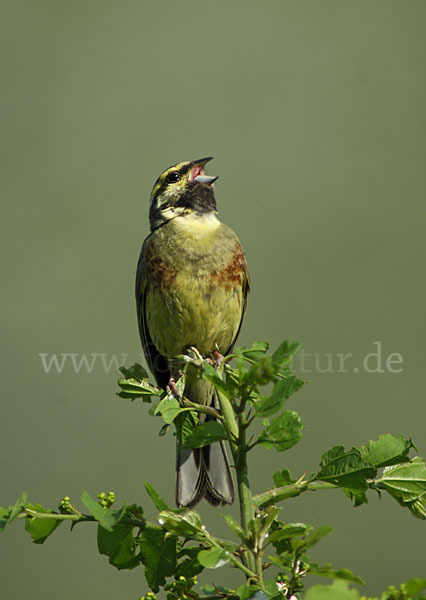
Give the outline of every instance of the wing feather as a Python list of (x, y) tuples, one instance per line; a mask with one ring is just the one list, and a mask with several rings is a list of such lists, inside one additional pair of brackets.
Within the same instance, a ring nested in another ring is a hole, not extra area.
[(242, 267), (243, 271), (242, 284), (242, 307), (241, 316), (238, 328), (235, 335), (233, 340), (225, 353), (225, 356), (231, 353), (235, 345), (240, 333), (242, 326), (246, 309), (247, 303), (248, 294), (250, 290), (250, 278), (248, 270), (247, 263), (244, 253), (243, 254), (243, 260)]
[(165, 388), (169, 382), (170, 378), (170, 371), (167, 359), (159, 352), (154, 343), (150, 334), (146, 318), (146, 299), (149, 292), (149, 287), (146, 275), (146, 248), (150, 238), (146, 239), (142, 247), (137, 267), (135, 293), (136, 297), (137, 313), (138, 323), (140, 336), (145, 357), (149, 367), (155, 378), (159, 386)]

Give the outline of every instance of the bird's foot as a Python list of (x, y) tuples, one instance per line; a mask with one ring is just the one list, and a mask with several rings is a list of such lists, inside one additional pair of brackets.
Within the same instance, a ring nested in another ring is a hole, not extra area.
[(213, 353), (215, 360), (215, 361), (214, 365), (216, 369), (218, 369), (220, 368), (225, 357), (218, 351), (216, 349)]

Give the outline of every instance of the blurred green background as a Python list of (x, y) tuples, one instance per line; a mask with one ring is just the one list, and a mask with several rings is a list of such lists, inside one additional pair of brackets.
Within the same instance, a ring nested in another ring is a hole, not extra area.
[[(353, 353), (347, 373), (320, 373), (309, 363), (311, 382), (288, 405), (299, 411), (306, 426), (302, 443), (284, 455), (260, 450), (252, 457), (252, 486), (258, 492), (270, 485), (272, 471), (288, 466), (294, 475), (316, 469), (321, 453), (336, 443), (359, 445), (387, 431), (413, 437), (424, 456), (425, 324), (424, 252), (426, 160), (425, 2), (322, 0), (205, 2), (2, 0), (1, 39), (2, 288), (1, 332), (2, 398), (0, 429), (1, 505), (12, 504), (24, 489), (33, 499), (53, 508), (64, 494), (78, 502), (79, 492), (115, 491), (119, 500), (142, 502), (155, 517), (141, 482), (148, 480), (172, 503), (174, 480), (174, 438), (158, 438), (160, 423), (147, 416), (147, 406), (115, 398), (117, 369), (105, 372), (99, 358), (90, 374), (66, 361), (62, 373), (44, 372), (40, 354), (108, 354), (128, 354), (127, 365), (137, 360), (140, 350), (133, 297), (133, 282), (140, 245), (148, 231), (148, 199), (152, 184), (162, 170), (175, 162), (213, 155), (207, 173), (220, 175), (216, 188), (221, 218), (239, 234), (248, 258), (253, 286), (240, 343), (268, 338), (275, 346), (286, 337), (302, 341), (306, 353), (317, 353), (325, 370), (326, 354)], [(425, 576), (423, 525), (389, 498), (370, 497), (369, 505), (354, 510), (342, 493), (324, 492), (288, 502), (281, 518), (333, 525), (337, 531), (315, 548), (314, 558), (350, 568), (367, 580), (369, 595), (414, 576)], [(80, 525), (71, 535), (65, 525), (42, 547), (32, 545), (19, 522), (0, 538), (1, 597), (9, 600), (57, 598), (136, 599), (146, 591), (142, 569), (119, 573), (97, 554), (95, 528)], [(363, 357), (374, 350), (381, 341), (383, 358), (397, 352), (403, 357), (402, 372), (368, 373), (362, 367)], [(216, 512), (201, 504), (200, 511), (210, 527), (225, 535), (225, 527)], [(203, 581), (237, 583), (236, 575), (209, 571)]]

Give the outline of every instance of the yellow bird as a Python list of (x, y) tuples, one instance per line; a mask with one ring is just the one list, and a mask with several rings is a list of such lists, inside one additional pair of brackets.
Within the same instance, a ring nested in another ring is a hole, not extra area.
[[(152, 190), (149, 216), (151, 232), (143, 244), (137, 268), (136, 285), (136, 300), (140, 335), (146, 360), (160, 387), (171, 388), (181, 366), (176, 358), (195, 346), (204, 358), (217, 351), (224, 356), (231, 351), (239, 334), (245, 310), (249, 284), (246, 260), (240, 243), (235, 233), (218, 219), (213, 184), (217, 178), (205, 175), (204, 168), (211, 157), (177, 164), (164, 171), (156, 181)], [(213, 505), (233, 503), (234, 497), (234, 486), (223, 441), (199, 449), (177, 448), (176, 483), (176, 505), (182, 507), (192, 507), (204, 497)], [(195, 371), (188, 370), (184, 395), (195, 403), (218, 407), (215, 390), (211, 384), (201, 379)]]

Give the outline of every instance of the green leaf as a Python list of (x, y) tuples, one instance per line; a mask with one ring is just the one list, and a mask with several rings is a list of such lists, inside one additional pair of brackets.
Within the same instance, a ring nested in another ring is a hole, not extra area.
[(333, 532), (333, 528), (329, 526), (320, 526), (313, 531), (309, 533), (303, 541), (303, 547), (307, 549), (315, 545), (325, 537)]
[(163, 390), (149, 383), (148, 379), (144, 379), (140, 381), (134, 378), (125, 379), (121, 377), (118, 381), (119, 387), (123, 390), (116, 395), (122, 398), (134, 399), (140, 397), (146, 402), (150, 402), (151, 396), (160, 396), (163, 394)]
[(233, 397), (233, 392), (231, 386), (226, 383), (219, 375), (215, 369), (212, 365), (205, 361), (202, 373), (202, 377), (206, 380), (212, 383), (217, 390), (225, 395), (230, 401)]
[(200, 517), (195, 511), (188, 511), (182, 515), (170, 510), (162, 510), (159, 515), (159, 522), (161, 526), (174, 535), (197, 540), (206, 540), (206, 535), (205, 530), (202, 525)]
[(27, 494), (24, 492), (14, 505), (7, 508), (0, 507), (0, 532), (4, 530), (6, 526), (12, 522), (18, 515), (24, 512), (27, 501)]
[(178, 400), (170, 393), (165, 396), (158, 404), (154, 411), (154, 415), (161, 414), (162, 417), (166, 424), (171, 424), (179, 413), (183, 410)]
[(270, 600), (284, 600), (285, 596), (280, 590), (279, 592), (279, 588), (276, 581), (274, 580), (266, 580), (264, 581), (264, 585), (266, 592), (267, 598)]
[(345, 488), (355, 493), (366, 490), (368, 486), (366, 480), (375, 476), (377, 472), (376, 469), (364, 461), (359, 450), (356, 447), (346, 452), (343, 446), (336, 446), (324, 454), (320, 463), (321, 469), (316, 476), (316, 479), (330, 482)]
[(424, 460), (418, 457), (407, 463), (386, 467), (383, 472), (380, 482), (384, 485), (386, 489), (405, 494), (410, 497), (416, 497), (426, 491), (426, 470)]
[(255, 361), (262, 359), (265, 355), (269, 348), (269, 343), (265, 341), (255, 341), (250, 348), (240, 348), (236, 349), (235, 353), (243, 358), (244, 358), (250, 362)]
[[(35, 544), (43, 544), (53, 531), (60, 525), (62, 521), (54, 519), (32, 517), (25, 520), (25, 529), (31, 536)], [(39, 513), (51, 513), (52, 511), (46, 509), (39, 504), (34, 505), (30, 504), (27, 504), (27, 508), (31, 509)]]
[(206, 568), (215, 569), (225, 565), (229, 562), (231, 558), (230, 554), (227, 550), (220, 548), (211, 548), (211, 549), (199, 551), (198, 556), (199, 563)]
[(175, 574), (176, 579), (182, 576), (188, 579), (189, 578), (202, 572), (204, 568), (199, 562), (198, 558), (198, 554), (200, 550), (200, 547), (190, 547), (184, 546), (178, 553), (178, 558), (186, 557), (178, 564)]
[(245, 584), (237, 588), (236, 593), (241, 600), (267, 600), (268, 596), (262, 591), (261, 591), (259, 587), (254, 585)]
[(354, 583), (365, 585), (364, 580), (360, 577), (355, 575), (351, 570), (343, 568), (344, 569), (333, 569), (330, 563), (327, 563), (321, 566), (320, 566), (315, 563), (310, 563), (309, 574), (314, 575), (318, 575), (335, 579), (339, 579)]
[(304, 523), (288, 523), (286, 524), (280, 524), (281, 526), (273, 531), (269, 536), (268, 540), (272, 543), (277, 542), (282, 540), (296, 537), (300, 537), (307, 534), (313, 527)]
[(348, 582), (341, 580), (335, 580), (331, 586), (315, 585), (308, 589), (305, 595), (305, 600), (360, 600), (360, 596), (358, 590), (349, 588)]
[(199, 448), (221, 440), (227, 440), (228, 438), (226, 431), (223, 425), (216, 421), (208, 421), (199, 425), (193, 430), (192, 434), (185, 439), (183, 446), (191, 448)]
[(144, 481), (144, 485), (147, 492), (154, 504), (158, 511), (166, 510), (170, 509), (169, 508), (163, 499), (157, 492), (150, 483)]
[(292, 359), (294, 355), (299, 350), (301, 346), (299, 342), (290, 342), (286, 339), (274, 352), (272, 355), (272, 361), (276, 368), (281, 369), (291, 364)]
[(189, 411), (185, 412), (181, 412), (174, 420), (174, 425), (176, 429), (176, 434), (179, 445), (183, 446), (186, 439), (190, 437), (198, 424), (198, 414), (194, 411)]
[(91, 514), (99, 523), (102, 527), (111, 532), (113, 527), (121, 519), (125, 511), (126, 507), (124, 506), (119, 510), (113, 510), (109, 508), (102, 507), (97, 501), (92, 499), (90, 495), (84, 490), (81, 495), (81, 500)]
[(273, 478), (275, 486), (276, 487), (281, 487), (292, 484), (293, 483), (298, 480), (292, 478), (288, 469), (283, 469), (282, 471), (278, 471), (274, 473)]
[(135, 364), (128, 368), (123, 366), (118, 369), (124, 375), (125, 379), (136, 379), (137, 381), (141, 381), (145, 379), (149, 379), (149, 376), (146, 370), (139, 363), (135, 363)]
[(352, 500), (354, 500), (354, 507), (357, 507), (362, 505), (363, 504), (368, 503), (368, 499), (366, 494), (364, 490), (360, 491), (355, 491), (352, 489), (342, 487), (342, 490), (344, 494)]
[(259, 537), (261, 530), (261, 522), (259, 518), (255, 517), (253, 517), (248, 523), (247, 527), (250, 534), (250, 538), (253, 543), (259, 539)]
[(408, 507), (414, 516), (422, 519), (426, 519), (426, 471), (424, 459), (417, 457), (408, 463), (386, 467), (384, 468), (382, 477), (375, 482), (377, 487), (385, 490), (402, 505)]
[(260, 402), (256, 403), (255, 408), (255, 414), (259, 417), (265, 417), (276, 413), (282, 409), (285, 400), (289, 398), (293, 394), (304, 384), (297, 376), (289, 376), (288, 378), (282, 379), (275, 383), (273, 391), (270, 396), (261, 398)]
[(412, 579), (401, 585), (401, 587), (408, 596), (412, 596), (420, 593), (426, 590), (426, 579), (422, 578), (416, 578)]
[(364, 461), (378, 468), (409, 461), (408, 454), (410, 449), (415, 447), (411, 440), (405, 440), (402, 435), (395, 437), (388, 433), (379, 436), (378, 441), (371, 441), (366, 445), (361, 447), (361, 455)]
[(99, 525), (97, 531), (97, 539), (98, 549), (100, 553), (109, 557), (109, 563), (120, 570), (125, 569), (131, 569), (135, 567), (140, 563), (136, 555), (136, 542), (132, 532), (133, 528), (131, 524), (118, 523), (109, 531)]
[(145, 575), (148, 583), (153, 592), (158, 593), (160, 586), (164, 585), (166, 581), (166, 577), (171, 576), (175, 573), (176, 567), (176, 538), (172, 536), (166, 536), (163, 530), (157, 527), (147, 526), (142, 533), (140, 544), (141, 559), (145, 567)]
[(282, 509), (275, 506), (270, 506), (263, 509), (263, 510), (259, 515), (259, 519), (261, 523), (261, 533), (264, 537), (268, 533), (272, 526), (275, 526), (275, 523), (277, 523), (277, 517)]
[(234, 591), (228, 588), (222, 586), (214, 585), (202, 585), (201, 588), (202, 593), (207, 597), (214, 596), (215, 600), (217, 599), (218, 594), (225, 599), (229, 597), (229, 600), (236, 600), (236, 597), (234, 595)]
[(219, 515), (221, 516), (225, 519), (226, 523), (231, 530), (243, 541), (245, 541), (246, 537), (243, 529), (240, 524), (236, 521), (229, 515)]
[(269, 448), (273, 448), (278, 451), (284, 451), (294, 446), (300, 439), (303, 426), (299, 416), (296, 412), (289, 410), (284, 410), (281, 414), (276, 417), (268, 424), (267, 424), (257, 440), (262, 446)]

